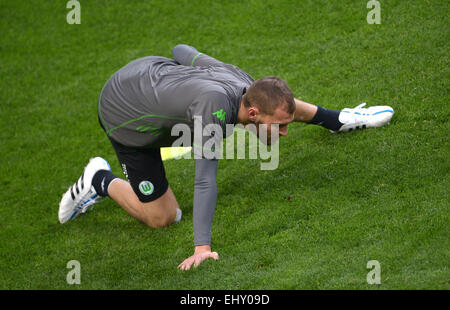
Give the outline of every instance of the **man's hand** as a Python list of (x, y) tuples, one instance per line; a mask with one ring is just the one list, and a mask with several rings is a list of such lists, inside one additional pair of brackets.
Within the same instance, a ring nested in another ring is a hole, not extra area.
[(211, 252), (211, 247), (208, 245), (203, 245), (199, 246), (196, 246), (195, 249), (194, 255), (193, 255), (182, 262), (178, 267), (179, 269), (184, 270), (189, 270), (191, 267), (193, 263), (196, 268), (200, 263), (206, 259), (211, 258), (218, 260), (219, 256), (217, 252)]

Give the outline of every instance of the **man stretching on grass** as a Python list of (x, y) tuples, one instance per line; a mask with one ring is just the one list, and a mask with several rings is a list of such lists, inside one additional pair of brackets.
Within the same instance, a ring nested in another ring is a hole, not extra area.
[[(173, 59), (154, 56), (137, 59), (116, 72), (106, 83), (100, 95), (98, 106), (99, 121), (112, 144), (128, 181), (118, 178), (113, 174), (107, 161), (100, 157), (91, 159), (80, 178), (63, 196), (59, 206), (59, 222), (64, 223), (77, 217), (102, 197), (108, 196), (119, 204), (130, 215), (151, 227), (163, 227), (180, 220), (182, 213), (166, 178), (159, 147), (170, 147), (179, 137), (171, 135), (172, 128), (178, 124), (184, 124), (193, 130), (196, 119), (201, 119), (202, 125), (214, 124), (221, 127), (225, 136), (227, 124), (265, 124), (268, 138), (272, 127), (278, 128), (277, 136), (287, 136), (288, 124), (294, 121), (320, 125), (334, 132), (342, 132), (365, 128), (382, 126), (389, 122), (393, 114), (393, 108), (386, 106), (347, 108), (341, 111), (330, 110), (295, 99), (286, 82), (276, 77), (267, 77), (254, 81), (247, 73), (232, 65), (221, 62), (186, 45), (177, 45), (172, 49)], [(203, 138), (192, 144), (195, 157), (195, 176), (193, 218), (195, 253), (177, 266), (185, 271), (209, 258), (218, 259), (218, 254), (211, 251), (211, 230), (217, 197), (216, 177), (218, 162), (217, 158), (205, 157), (206, 143), (209, 139), (216, 139), (214, 130), (203, 130)]]

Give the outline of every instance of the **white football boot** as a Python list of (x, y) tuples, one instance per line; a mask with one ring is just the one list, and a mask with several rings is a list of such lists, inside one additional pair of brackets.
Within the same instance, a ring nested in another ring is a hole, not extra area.
[(363, 108), (367, 103), (363, 103), (354, 108), (347, 108), (343, 109), (339, 115), (339, 121), (343, 124), (338, 131), (330, 131), (334, 133), (337, 132), (346, 132), (351, 131), (355, 129), (361, 129), (375, 127), (380, 127), (385, 125), (389, 123), (394, 113), (393, 107), (387, 106), (374, 106), (367, 108)]
[(59, 210), (58, 215), (60, 223), (62, 224), (77, 217), (80, 213), (85, 213), (89, 207), (98, 202), (101, 198), (97, 193), (92, 185), (92, 179), (96, 172), (100, 170), (111, 170), (109, 163), (101, 157), (94, 157), (96, 158), (91, 158), (83, 173), (74, 185), (69, 188), (67, 192), (63, 195), (59, 205)]

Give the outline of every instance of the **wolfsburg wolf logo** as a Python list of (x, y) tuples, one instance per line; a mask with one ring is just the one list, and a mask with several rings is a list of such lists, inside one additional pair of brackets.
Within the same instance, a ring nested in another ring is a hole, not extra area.
[(147, 195), (147, 196), (152, 194), (154, 190), (154, 187), (152, 183), (148, 181), (142, 181), (139, 185), (139, 190), (140, 190), (142, 194)]

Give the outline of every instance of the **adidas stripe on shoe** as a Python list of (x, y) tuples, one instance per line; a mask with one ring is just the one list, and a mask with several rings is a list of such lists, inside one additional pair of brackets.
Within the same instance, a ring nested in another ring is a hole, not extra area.
[(374, 127), (380, 127), (385, 125), (389, 123), (394, 113), (393, 107), (387, 106), (374, 106), (367, 108), (363, 108), (367, 103), (363, 103), (354, 108), (346, 108), (341, 111), (339, 115), (339, 121), (343, 124), (338, 131), (330, 131), (334, 133), (337, 132), (346, 132), (351, 131), (357, 129), (362, 129)]
[(97, 193), (92, 185), (92, 179), (96, 172), (100, 170), (111, 170), (110, 166), (107, 161), (100, 157), (96, 157), (91, 159), (85, 168), (80, 178), (76, 181), (74, 185), (70, 187), (62, 197), (59, 206), (58, 217), (61, 224), (68, 222), (66, 221), (72, 220), (82, 213), (86, 212), (88, 208), (100, 200), (101, 198)]

